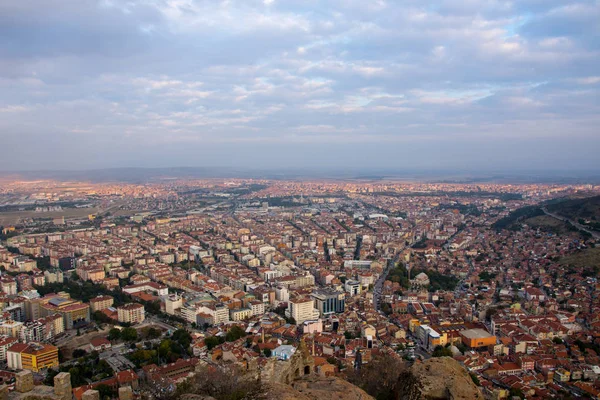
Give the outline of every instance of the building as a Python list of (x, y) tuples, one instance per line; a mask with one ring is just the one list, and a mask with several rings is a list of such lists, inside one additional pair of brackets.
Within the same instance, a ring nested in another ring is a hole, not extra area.
[(261, 301), (256, 300), (251, 302), (250, 303), (250, 307), (252, 311), (252, 315), (263, 315), (265, 312), (265, 307), (263, 302)]
[(309, 298), (305, 297), (301, 297), (288, 301), (288, 308), (285, 313), (288, 318), (293, 318), (299, 326), (301, 324), (307, 320), (317, 320), (319, 317), (319, 311), (315, 309), (313, 300)]
[(113, 297), (109, 296), (97, 296), (97, 297), (90, 299), (89, 303), (92, 312), (101, 311), (110, 307), (113, 305), (114, 301)]
[(118, 321), (124, 323), (128, 323), (135, 324), (143, 322), (145, 319), (145, 314), (144, 305), (137, 303), (129, 303), (124, 305), (117, 308)]
[(289, 345), (281, 345), (274, 349), (272, 353), (272, 356), (284, 361), (289, 360), (296, 351), (296, 347)]
[(64, 328), (68, 330), (86, 325), (90, 322), (90, 308), (88, 304), (85, 304), (80, 301), (68, 298), (68, 294), (62, 294), (57, 296), (45, 297), (40, 301), (40, 313), (42, 317), (49, 316), (56, 314), (60, 314), (63, 318)]
[(59, 269), (54, 269), (56, 270), (48, 270), (44, 271), (44, 276), (47, 283), (63, 283), (64, 281), (64, 276), (63, 271)]
[(252, 309), (248, 308), (242, 308), (238, 309), (231, 309), (230, 312), (230, 319), (233, 321), (241, 321), (250, 318), (252, 315)]
[(476, 348), (487, 347), (496, 344), (496, 336), (493, 335), (482, 329), (470, 329), (459, 332), (461, 337), (463, 344), (470, 348)]
[(343, 313), (345, 308), (345, 293), (328, 288), (323, 288), (315, 291), (310, 295), (314, 301), (314, 305), (322, 317), (337, 313)]
[(18, 339), (14, 337), (5, 336), (1, 336), (3, 337), (0, 337), (0, 361), (4, 361), (3, 362), (7, 360), (7, 353), (9, 348), (14, 344), (18, 342)]
[(155, 282), (145, 282), (147, 283), (135, 284), (123, 287), (122, 291), (126, 293), (131, 294), (139, 292), (146, 292), (146, 291), (154, 293), (157, 296), (164, 296), (168, 295), (168, 287), (164, 285), (159, 284)]
[(350, 296), (354, 296), (357, 295), (361, 293), (361, 285), (359, 281), (355, 280), (347, 280), (344, 285), (345, 289), (346, 292), (350, 294)]
[(102, 337), (98, 338), (95, 338), (91, 339), (90, 344), (90, 350), (93, 351), (98, 351), (100, 352), (111, 348), (112, 346), (111, 342), (107, 339)]
[(17, 287), (17, 283), (16, 281), (13, 277), (9, 276), (4, 276), (0, 278), (0, 287), (1, 291), (8, 295), (16, 295), (18, 290)]
[(58, 348), (50, 344), (40, 343), (31, 343), (27, 344), (21, 343), (14, 344), (8, 349), (7, 354), (8, 367), (12, 369), (26, 369), (34, 372), (38, 372), (45, 369), (59, 366), (58, 353)]
[(0, 335), (4, 335), (12, 337), (19, 338), (20, 332), (23, 326), (23, 322), (9, 320), (5, 320), (0, 322)]
[(183, 303), (182, 297), (178, 294), (175, 293), (170, 295), (165, 298), (165, 311), (167, 314), (174, 315), (176, 314), (176, 310), (181, 308)]

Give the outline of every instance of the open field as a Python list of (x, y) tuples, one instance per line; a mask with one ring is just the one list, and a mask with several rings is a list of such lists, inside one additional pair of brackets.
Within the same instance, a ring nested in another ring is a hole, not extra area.
[(19, 211), (6, 212), (0, 213), (0, 225), (10, 225), (18, 223), (22, 219), (30, 218), (37, 219), (42, 219), (55, 218), (64, 216), (65, 219), (76, 218), (82, 218), (86, 217), (90, 214), (95, 214), (98, 212), (98, 208), (73, 208), (69, 209), (64, 209), (60, 211), (52, 212)]
[(600, 266), (600, 246), (595, 248), (588, 248), (584, 250), (578, 252), (565, 257), (562, 257), (559, 262), (563, 265), (572, 265), (578, 267), (589, 267)]
[(569, 230), (567, 224), (564, 222), (547, 215), (543, 215), (525, 219), (522, 223), (526, 224), (535, 229), (539, 228), (540, 230), (544, 231), (558, 233), (556, 234), (567, 233)]

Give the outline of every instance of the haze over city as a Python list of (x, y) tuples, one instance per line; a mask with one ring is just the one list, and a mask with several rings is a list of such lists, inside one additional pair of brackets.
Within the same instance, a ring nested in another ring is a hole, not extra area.
[(268, 169), (289, 168), (441, 169), (486, 170), (598, 170), (600, 141), (599, 72), (599, 34), (600, 6), (596, 0), (458, 1), (203, 1), (181, 0), (151, 1), (22, 1), (0, 2), (0, 138), (4, 150), (0, 165), (2, 171), (123, 167), (219, 166)]

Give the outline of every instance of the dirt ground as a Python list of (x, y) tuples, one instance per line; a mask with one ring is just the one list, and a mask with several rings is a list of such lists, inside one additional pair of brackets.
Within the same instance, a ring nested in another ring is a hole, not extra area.
[(72, 209), (65, 209), (61, 211), (51, 212), (20, 211), (6, 212), (0, 213), (0, 226), (7, 225), (12, 225), (18, 223), (19, 220), (23, 218), (50, 218), (65, 217), (65, 219), (74, 218), (81, 218), (86, 217), (90, 214), (96, 214), (99, 210), (96, 208), (74, 208)]

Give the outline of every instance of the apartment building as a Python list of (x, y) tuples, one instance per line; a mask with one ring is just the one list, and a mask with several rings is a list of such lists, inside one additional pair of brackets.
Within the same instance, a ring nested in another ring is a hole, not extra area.
[(108, 308), (112, 306), (114, 302), (114, 299), (110, 296), (97, 296), (97, 297), (90, 299), (89, 303), (92, 312), (101, 311)]
[(288, 301), (288, 308), (286, 311), (286, 316), (295, 320), (298, 325), (302, 324), (305, 320), (315, 320), (319, 318), (319, 311), (314, 308), (314, 302), (311, 298), (305, 297), (301, 297)]
[(131, 303), (118, 307), (117, 308), (118, 322), (135, 324), (143, 322), (145, 319), (145, 313), (144, 306), (138, 303)]

